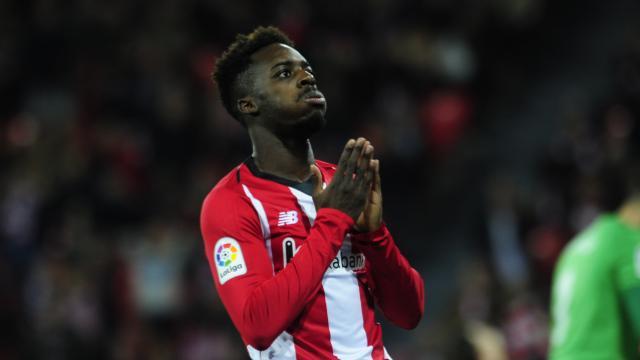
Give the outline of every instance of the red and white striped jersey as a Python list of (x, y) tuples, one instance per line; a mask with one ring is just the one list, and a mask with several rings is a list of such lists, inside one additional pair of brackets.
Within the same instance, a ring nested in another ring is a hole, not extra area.
[[(219, 295), (253, 359), (390, 359), (383, 345), (381, 327), (375, 320), (374, 303), (391, 322), (403, 328), (414, 328), (424, 312), (424, 290), (422, 279), (401, 254), (385, 226), (373, 233), (352, 235), (353, 219), (338, 210), (325, 208), (316, 211), (311, 194), (312, 182), (297, 183), (260, 172), (251, 158), (232, 171), (217, 184), (205, 199), (201, 214), (201, 227), (206, 254)], [(318, 161), (325, 185), (331, 181), (336, 166)]]

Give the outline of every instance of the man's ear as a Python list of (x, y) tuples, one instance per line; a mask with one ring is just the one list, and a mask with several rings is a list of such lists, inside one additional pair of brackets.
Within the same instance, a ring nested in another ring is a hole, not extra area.
[(249, 96), (238, 99), (236, 105), (239, 112), (244, 115), (253, 115), (257, 113), (258, 113), (258, 107), (256, 103), (252, 97)]

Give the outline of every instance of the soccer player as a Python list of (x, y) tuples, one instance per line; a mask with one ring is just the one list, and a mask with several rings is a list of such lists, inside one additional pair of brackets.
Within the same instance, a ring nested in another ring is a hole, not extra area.
[(375, 303), (389, 321), (407, 330), (416, 327), (424, 311), (424, 289), (422, 279), (400, 252), (382, 219), (382, 201), (379, 161), (373, 158), (374, 147), (364, 138), (347, 141), (337, 166), (315, 159), (308, 139), (325, 124), (326, 99), (318, 89), (312, 68), (287, 37), (276, 28), (259, 27), (248, 35), (239, 35), (218, 61), (214, 75), (225, 109), (246, 127), (253, 145), (252, 156), (220, 180), (204, 201), (201, 216), (201, 227), (206, 253), (219, 295), (253, 359), (390, 359), (383, 345), (380, 323), (376, 323), (374, 309)]
[(640, 359), (640, 176), (636, 173), (631, 176), (629, 181), (631, 193), (616, 213), (602, 215), (567, 245), (557, 263), (553, 281), (552, 298), (552, 325), (550, 355), (551, 360), (596, 359)]

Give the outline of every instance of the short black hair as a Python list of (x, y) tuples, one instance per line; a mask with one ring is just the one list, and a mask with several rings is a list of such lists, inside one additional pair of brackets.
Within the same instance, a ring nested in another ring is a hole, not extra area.
[(239, 95), (240, 85), (237, 81), (240, 74), (247, 70), (251, 63), (251, 55), (262, 48), (275, 43), (279, 43), (294, 47), (294, 43), (281, 31), (277, 28), (272, 26), (264, 27), (260, 26), (248, 34), (238, 34), (235, 40), (223, 53), (216, 63), (213, 78), (217, 84), (223, 105), (228, 112), (237, 120), (244, 124), (235, 103)]

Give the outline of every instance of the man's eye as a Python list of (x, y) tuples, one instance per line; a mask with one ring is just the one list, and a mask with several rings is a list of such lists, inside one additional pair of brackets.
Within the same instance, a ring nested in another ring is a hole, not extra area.
[(292, 73), (288, 70), (281, 70), (277, 75), (277, 77), (282, 78), (288, 78), (291, 74)]

